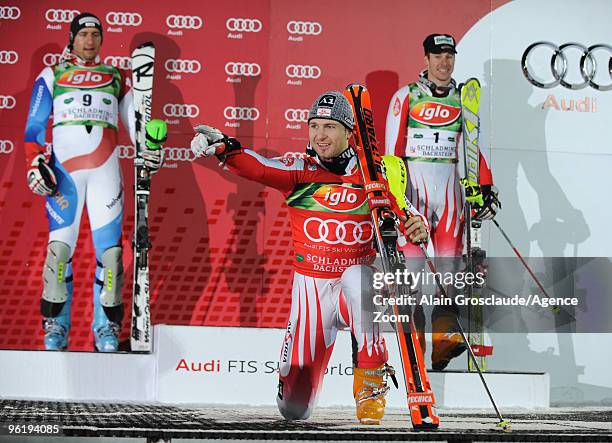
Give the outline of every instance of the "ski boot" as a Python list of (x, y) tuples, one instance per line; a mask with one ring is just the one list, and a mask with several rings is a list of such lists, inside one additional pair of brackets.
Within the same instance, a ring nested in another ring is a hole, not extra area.
[(68, 345), (68, 338), (69, 328), (56, 318), (50, 317), (43, 317), (43, 327), (45, 334), (44, 338), (45, 350), (51, 350), (62, 351), (67, 349)]
[(120, 324), (111, 321), (108, 322), (100, 326), (94, 330), (95, 351), (100, 352), (118, 352), (119, 340)]
[(395, 370), (386, 363), (377, 368), (354, 368), (354, 376), (353, 393), (356, 404), (356, 414), (357, 418), (361, 424), (367, 424), (378, 425), (383, 417), (386, 404), (385, 395), (390, 389), (386, 382), (386, 376), (394, 377)]
[(432, 368), (437, 371), (445, 369), (449, 363), (451, 359), (461, 355), (467, 348), (457, 328), (456, 319), (450, 316), (442, 316), (433, 321), (433, 327), (432, 340), (433, 344), (432, 355)]

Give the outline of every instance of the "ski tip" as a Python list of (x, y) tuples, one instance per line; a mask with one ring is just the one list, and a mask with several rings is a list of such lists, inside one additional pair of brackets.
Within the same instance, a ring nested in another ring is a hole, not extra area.
[(501, 428), (502, 431), (508, 433), (512, 432), (512, 431), (509, 420), (502, 420), (496, 425)]

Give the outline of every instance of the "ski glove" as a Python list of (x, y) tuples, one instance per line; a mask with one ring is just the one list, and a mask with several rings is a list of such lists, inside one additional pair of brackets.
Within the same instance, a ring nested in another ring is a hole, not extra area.
[(202, 156), (209, 157), (216, 155), (222, 162), (225, 158), (225, 155), (233, 151), (237, 151), (241, 149), (241, 145), (239, 141), (234, 138), (229, 137), (216, 128), (205, 125), (198, 125), (193, 128), (197, 133), (192, 140), (191, 145), (191, 149), (197, 158)]
[(481, 185), (482, 201), (482, 205), (475, 208), (476, 212), (474, 218), (478, 220), (491, 220), (494, 218), (501, 207), (501, 204), (498, 198), (498, 192), (496, 187), (492, 185)]
[(145, 127), (146, 133), (146, 141), (145, 139), (146, 149), (142, 150), (141, 155), (144, 161), (145, 166), (149, 169), (151, 174), (158, 172), (164, 164), (165, 154), (162, 145), (167, 139), (167, 126), (164, 120), (154, 119), (147, 123)]
[(43, 196), (52, 195), (57, 190), (57, 181), (54, 173), (50, 166), (47, 163), (44, 155), (40, 152), (33, 160), (27, 173), (28, 186), (33, 193)]

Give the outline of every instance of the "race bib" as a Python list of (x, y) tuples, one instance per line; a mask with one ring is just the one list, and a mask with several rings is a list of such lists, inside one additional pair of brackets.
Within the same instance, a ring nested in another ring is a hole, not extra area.
[(406, 149), (406, 157), (424, 160), (457, 162), (457, 144), (459, 132), (427, 128), (410, 128), (408, 131), (408, 141)]
[(100, 91), (77, 90), (62, 94), (58, 96), (54, 99), (54, 125), (70, 123), (92, 121), (105, 123), (116, 128), (118, 124), (118, 105), (117, 98), (113, 95), (109, 93)]

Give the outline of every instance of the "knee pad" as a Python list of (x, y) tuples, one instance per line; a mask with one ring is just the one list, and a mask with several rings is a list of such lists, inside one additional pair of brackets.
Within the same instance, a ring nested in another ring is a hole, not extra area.
[(101, 259), (102, 263), (102, 288), (100, 294), (100, 303), (109, 319), (114, 322), (120, 323), (123, 317), (123, 307), (122, 296), (123, 276), (122, 247), (116, 246), (104, 251)]
[(41, 302), (41, 312), (44, 317), (57, 317), (60, 313), (69, 296), (66, 279), (66, 274), (70, 260), (70, 246), (63, 242), (57, 241), (53, 241), (48, 244), (47, 255), (44, 266), (43, 273), (43, 292)]

